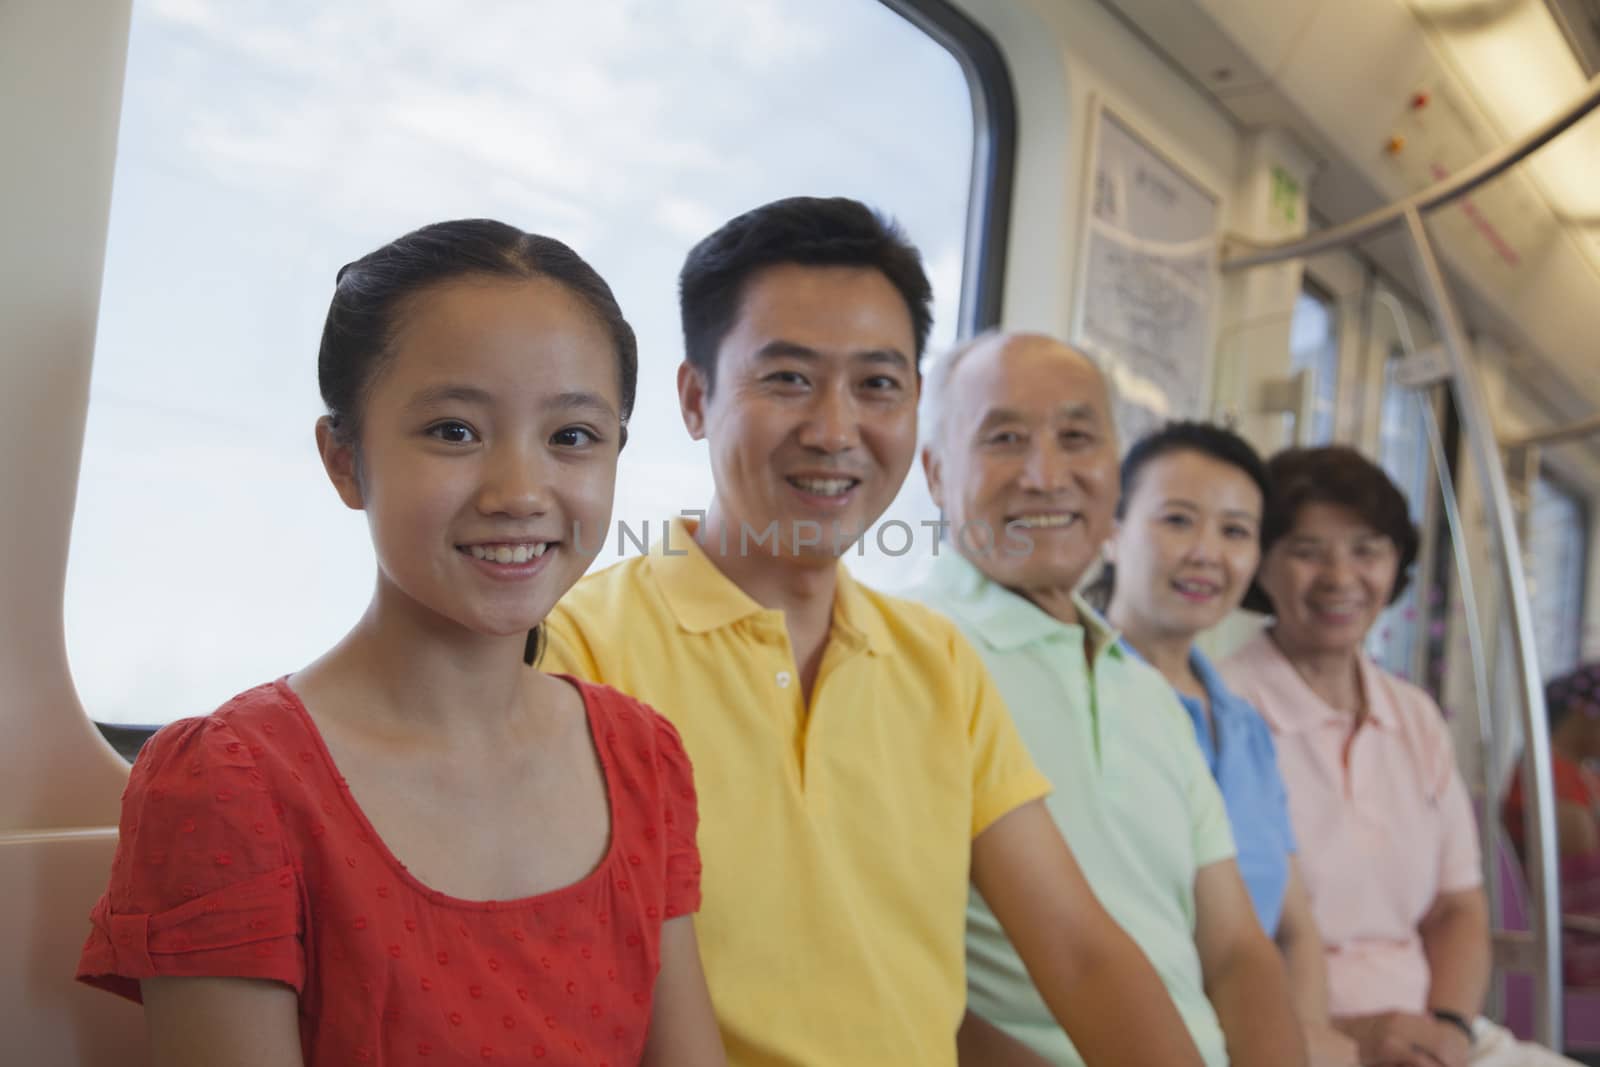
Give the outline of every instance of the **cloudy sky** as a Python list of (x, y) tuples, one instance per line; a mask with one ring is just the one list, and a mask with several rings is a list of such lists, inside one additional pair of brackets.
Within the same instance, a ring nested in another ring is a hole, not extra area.
[[(897, 216), (923, 251), (937, 291), (933, 349), (954, 338), (972, 139), (970, 95), (954, 58), (876, 0), (598, 0), (594, 3), (506, 0), (311, 3), (306, 0), (135, 0), (91, 404), (67, 588), (68, 649), (85, 707), (102, 721), (155, 722), (207, 711), (246, 686), (295, 670), (339, 638), (365, 606), (374, 576), (363, 518), (340, 507), (313, 450), (316, 347), (336, 268), (404, 231), (443, 217), (493, 216), (570, 242), (610, 280), (641, 339), (640, 398), (619, 477), (616, 517), (636, 528), (705, 502), (710, 488), (705, 453), (683, 433), (671, 382), (681, 354), (673, 285), (687, 247), (731, 215), (782, 195), (855, 195)], [(867, 555), (856, 569), (877, 585), (903, 582), (916, 563)], [(890, 513), (913, 519), (932, 513), (916, 474)]]

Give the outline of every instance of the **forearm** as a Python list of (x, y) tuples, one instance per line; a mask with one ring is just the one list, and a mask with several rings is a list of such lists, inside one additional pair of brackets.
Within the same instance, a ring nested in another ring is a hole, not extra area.
[(1457, 1013), (1470, 1020), (1478, 1014), (1487, 992), (1490, 967), (1489, 947), (1486, 940), (1475, 937), (1441, 936), (1426, 949), (1430, 970), (1430, 986), (1427, 1006), (1431, 1009), (1446, 1009)]
[(1051, 1067), (1050, 1062), (969, 1009), (962, 1021), (957, 1037), (959, 1061), (962, 1067)]
[(1138, 947), (1114, 921), (1097, 900), (1041, 801), (1032, 801), (1000, 819), (974, 840), (972, 879), (1022, 959), (1037, 990), (1089, 1067), (1202, 1067), (1201, 1057), (1157, 974)]
[(1457, 894), (1451, 906), (1436, 908), (1419, 929), (1430, 971), (1430, 985), (1427, 1008), (1450, 1010), (1470, 1020), (1478, 1015), (1487, 992), (1491, 965), (1486, 906), (1480, 891), (1469, 894)]
[(725, 1054), (699, 956), (692, 915), (684, 915), (669, 920), (663, 925), (661, 935), (661, 962), (657, 977), (650, 1024), (639, 1067), (726, 1067)]
[(1296, 1015), (1304, 1024), (1324, 1024), (1328, 1022), (1325, 950), (1315, 929), (1291, 925), (1286, 914), (1277, 939), (1277, 946), (1282, 956), (1290, 993)]
[(1284, 979), (1284, 970), (1271, 943), (1262, 936), (1240, 950), (1207, 985), (1207, 993), (1223, 1029), (1231, 1064), (1235, 1067), (1272, 1067), (1306, 1063), (1305, 1039)]
[(1202, 1059), (1163, 983), (1135, 943), (1102, 912), (1107, 929), (1094, 945), (1043, 954), (1044, 960), (1029, 962), (1029, 972), (1058, 1023), (1066, 1030), (1088, 1067), (1171, 1067), (1202, 1064)]
[(1291, 859), (1288, 883), (1285, 890), (1275, 941), (1283, 960), (1297, 1017), (1309, 1027), (1317, 1028), (1328, 1024), (1327, 969), (1325, 949), (1297, 860)]

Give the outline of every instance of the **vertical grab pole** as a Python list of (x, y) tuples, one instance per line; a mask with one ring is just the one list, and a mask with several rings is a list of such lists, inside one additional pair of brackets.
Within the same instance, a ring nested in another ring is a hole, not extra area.
[[(1468, 358), (1467, 339), (1418, 209), (1411, 205), (1403, 212), (1413, 260), (1451, 366), (1450, 385), (1462, 417), (1462, 428), (1481, 476), (1498, 545), (1513, 640), (1513, 661), (1518, 677), (1526, 742), (1523, 757), (1524, 799), (1529, 802), (1533, 833), (1527, 835), (1535, 966), (1535, 1039), (1553, 1050), (1563, 1047), (1559, 888), (1556, 876), (1556, 843), (1548, 728), (1526, 580), (1510, 494), (1486, 404)], [(1489, 842), (1495, 841), (1492, 826), (1486, 828)]]
[[(1441, 493), (1462, 606), (1472, 673), (1483, 783), (1478, 814), (1485, 844), (1484, 867), (1485, 886), (1491, 917), (1491, 932), (1502, 911), (1498, 849), (1500, 841), (1495, 770), (1498, 765), (1499, 745), (1492, 726), (1491, 692), (1487, 675), (1488, 663), (1478, 610), (1479, 604), (1470, 565), (1458, 498), (1434, 408), (1425, 390), (1412, 393), (1421, 415)], [(1492, 974), (1490, 1001), (1496, 1011), (1504, 1011), (1504, 985), (1497, 967)]]

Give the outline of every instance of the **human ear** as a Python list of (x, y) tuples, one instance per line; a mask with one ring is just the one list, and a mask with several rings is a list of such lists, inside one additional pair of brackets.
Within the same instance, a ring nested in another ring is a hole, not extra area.
[(692, 439), (701, 441), (705, 436), (705, 407), (710, 395), (704, 375), (687, 361), (680, 363), (677, 374), (677, 383), (680, 400), (680, 409), (684, 424)]
[(1123, 527), (1121, 519), (1114, 519), (1111, 532), (1101, 546), (1101, 554), (1104, 561), (1111, 564), (1116, 562), (1118, 540), (1122, 532)]
[(364, 505), (355, 450), (351, 445), (344, 443), (335, 431), (331, 417), (323, 416), (316, 422), (315, 433), (318, 451), (327, 474), (345, 505), (353, 510), (362, 510)]
[(944, 505), (942, 498), (942, 462), (938, 454), (930, 446), (923, 446), (920, 456), (931, 500), (943, 511)]

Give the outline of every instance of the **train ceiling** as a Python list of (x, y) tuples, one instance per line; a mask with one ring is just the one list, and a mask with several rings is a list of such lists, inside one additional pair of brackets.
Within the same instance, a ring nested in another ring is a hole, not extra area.
[[(1579, 95), (1599, 56), (1595, 0), (1102, 0), (1217, 100), (1244, 129), (1278, 125), (1294, 131), (1323, 163), (1311, 188), (1312, 210), (1325, 221), (1342, 222), (1423, 188), (1523, 134)], [(1591, 116), (1531, 160), (1461, 203), (1430, 215), (1430, 227), (1458, 285), (1458, 297), (1473, 328), (1494, 333), (1520, 357), (1517, 378), (1541, 401), (1550, 422), (1578, 419), (1600, 409), (1600, 372), (1593, 339), (1600, 337), (1600, 183), (1600, 116)], [(1395, 235), (1369, 242), (1363, 250), (1396, 278), (1408, 284), (1412, 275), (1402, 239)]]

